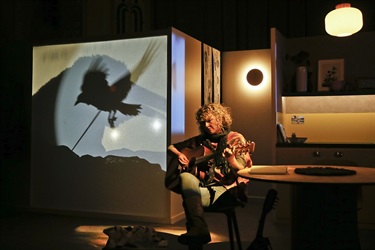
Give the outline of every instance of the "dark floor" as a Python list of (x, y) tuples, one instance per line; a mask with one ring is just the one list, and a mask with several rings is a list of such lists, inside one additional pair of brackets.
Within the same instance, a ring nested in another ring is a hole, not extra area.
[[(184, 220), (172, 225), (139, 223), (132, 221), (121, 221), (110, 219), (104, 219), (34, 213), (14, 213), (1, 217), (0, 246), (0, 250), (31, 250), (35, 249), (64, 250), (70, 249), (75, 250), (91, 250), (102, 249), (109, 238), (103, 233), (103, 229), (117, 225), (121, 226), (134, 225), (142, 225), (152, 227), (163, 237), (168, 240), (168, 249), (178, 250), (187, 248), (181, 245), (177, 241), (177, 236), (184, 232)], [(247, 248), (255, 237), (263, 204), (263, 199), (250, 199), (246, 207), (237, 209), (237, 215), (242, 242), (243, 249)], [(226, 250), (230, 249), (229, 245), (226, 220), (224, 215), (220, 214), (207, 213), (205, 216), (211, 230), (212, 242), (204, 247), (205, 250)], [(272, 250), (290, 250), (290, 226), (286, 224), (275, 223), (273, 211), (267, 215), (264, 231), (264, 236), (269, 238), (272, 246)], [(359, 236), (362, 250), (375, 250), (375, 230), (359, 230)]]

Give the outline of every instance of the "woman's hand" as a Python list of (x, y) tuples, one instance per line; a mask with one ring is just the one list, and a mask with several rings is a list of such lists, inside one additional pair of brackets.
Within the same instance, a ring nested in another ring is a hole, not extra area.
[(183, 166), (187, 166), (189, 164), (189, 160), (186, 156), (186, 155), (180, 152), (180, 153), (177, 154), (178, 159), (181, 165)]
[(234, 150), (232, 148), (228, 147), (224, 149), (222, 155), (224, 157), (228, 159), (229, 161), (229, 158), (234, 157)]
[(182, 166), (187, 166), (189, 162), (189, 160), (186, 156), (186, 155), (182, 153), (181, 153), (173, 144), (169, 146), (168, 149), (169, 150), (176, 155), (179, 161)]
[(240, 170), (244, 168), (244, 166), (237, 161), (236, 156), (236, 147), (227, 147), (227, 148), (223, 150), (223, 157), (225, 157), (230, 165), (235, 169), (238, 170)]

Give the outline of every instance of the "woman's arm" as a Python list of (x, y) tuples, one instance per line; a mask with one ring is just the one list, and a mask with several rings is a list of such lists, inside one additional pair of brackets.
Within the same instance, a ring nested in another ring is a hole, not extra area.
[(177, 156), (179, 161), (181, 165), (186, 166), (184, 165), (188, 165), (189, 161), (187, 157), (182, 153), (172, 144), (166, 148)]
[(177, 156), (179, 161), (182, 166), (185, 166), (189, 164), (189, 160), (186, 155), (181, 152), (180, 150), (187, 148), (194, 148), (198, 146), (196, 145), (199, 145), (201, 140), (199, 135), (194, 137), (192, 137), (184, 141), (179, 142), (169, 145), (167, 149), (171, 152)]
[(241, 147), (246, 144), (246, 140), (243, 135), (237, 132), (230, 132), (228, 135), (228, 143), (229, 147), (224, 150), (223, 155), (234, 169), (239, 170), (249, 167), (249, 169), (252, 165), (252, 160), (249, 152), (247, 151), (243, 151), (242, 153), (238, 154), (237, 155), (236, 148), (241, 150)]
[(223, 154), (227, 159), (228, 163), (236, 170), (240, 170), (245, 168), (247, 167), (251, 167), (252, 165), (252, 161), (250, 156), (249, 153), (243, 153), (240, 155), (236, 157), (235, 151), (234, 153), (233, 150), (229, 148), (226, 148), (223, 153)]

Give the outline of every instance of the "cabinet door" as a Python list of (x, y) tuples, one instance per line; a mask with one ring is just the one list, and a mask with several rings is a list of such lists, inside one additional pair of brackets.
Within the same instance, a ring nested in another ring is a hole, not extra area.
[(283, 165), (296, 165), (294, 164), (307, 165), (311, 164), (314, 165), (328, 165), (351, 166), (375, 167), (375, 158), (374, 156), (375, 152), (375, 148), (322, 148), (318, 147), (304, 148), (291, 148), (277, 148), (276, 153), (276, 163)]

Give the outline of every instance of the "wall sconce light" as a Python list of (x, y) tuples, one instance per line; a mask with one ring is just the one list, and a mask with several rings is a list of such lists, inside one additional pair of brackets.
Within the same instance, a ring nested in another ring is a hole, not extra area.
[(363, 26), (363, 19), (361, 11), (359, 9), (351, 7), (350, 3), (337, 4), (335, 9), (328, 13), (325, 18), (325, 29), (328, 34), (333, 36), (342, 37), (349, 36), (359, 31)]
[(246, 78), (249, 84), (255, 86), (259, 85), (263, 80), (263, 74), (261, 70), (257, 69), (251, 69), (247, 74)]

